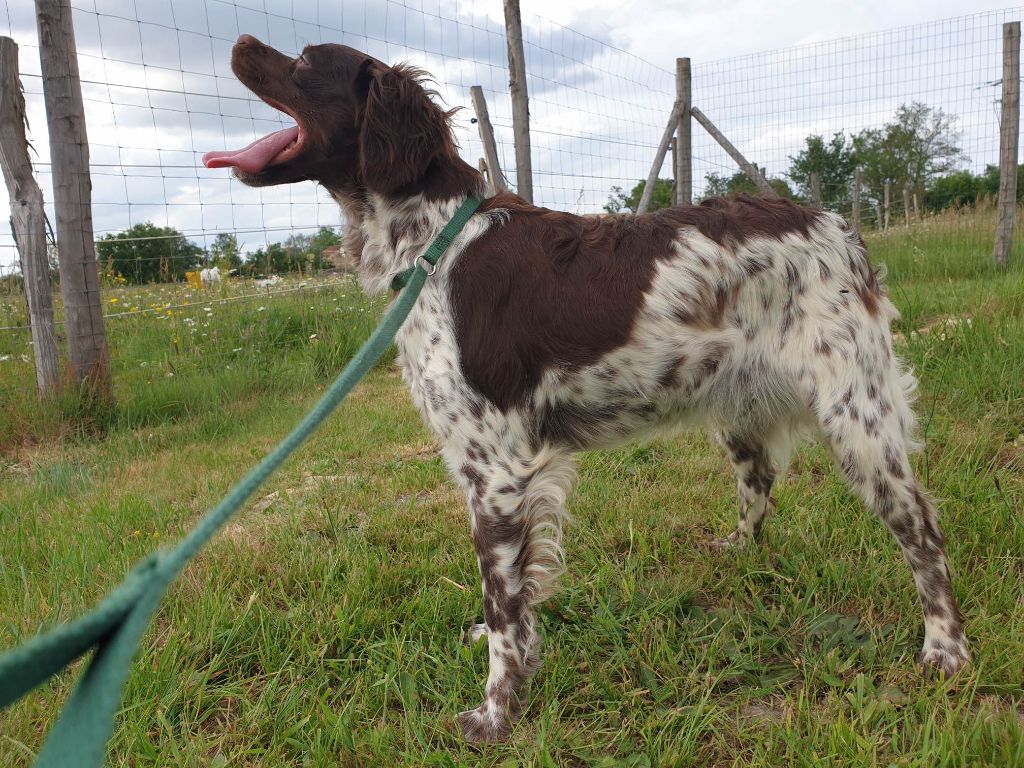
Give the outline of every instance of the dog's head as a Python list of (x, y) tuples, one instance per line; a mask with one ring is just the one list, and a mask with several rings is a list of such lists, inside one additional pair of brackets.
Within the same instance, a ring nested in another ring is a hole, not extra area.
[(423, 73), (407, 66), (388, 66), (373, 57), (346, 46), (331, 44), (308, 46), (294, 60), (248, 35), (241, 35), (232, 51), (232, 69), (239, 80), (269, 105), (289, 115), (297, 125), (269, 134), (241, 150), (207, 152), (202, 159), (206, 167), (233, 167), (235, 175), (247, 185), (260, 186), (315, 180), (334, 191), (350, 195), (366, 191), (384, 194), (412, 191), (436, 163), (459, 162), (449, 124), (450, 113), (438, 107), (421, 84)]

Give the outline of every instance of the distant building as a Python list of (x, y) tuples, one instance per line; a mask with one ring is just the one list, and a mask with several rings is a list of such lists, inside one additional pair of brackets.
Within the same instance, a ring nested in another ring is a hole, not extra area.
[(333, 268), (347, 272), (355, 271), (356, 265), (355, 261), (341, 245), (327, 246), (321, 253), (322, 259), (331, 264)]

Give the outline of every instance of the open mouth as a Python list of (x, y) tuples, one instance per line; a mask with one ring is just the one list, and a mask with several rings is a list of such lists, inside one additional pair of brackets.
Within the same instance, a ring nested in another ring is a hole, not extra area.
[(248, 174), (256, 174), (271, 166), (279, 165), (293, 159), (300, 154), (304, 147), (306, 136), (301, 123), (293, 113), (283, 105), (271, 99), (260, 96), (263, 101), (296, 120), (296, 125), (269, 134), (258, 139), (242, 149), (222, 151), (213, 151), (205, 153), (202, 158), (203, 164), (208, 168), (234, 167)]

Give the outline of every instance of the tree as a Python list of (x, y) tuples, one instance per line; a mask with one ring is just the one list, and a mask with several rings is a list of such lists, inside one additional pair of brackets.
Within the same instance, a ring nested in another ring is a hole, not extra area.
[(985, 194), (984, 179), (966, 170), (961, 170), (939, 178), (935, 180), (925, 195), (925, 205), (927, 209), (937, 212), (949, 207), (973, 206), (977, 199)]
[(242, 268), (243, 272), (250, 276), (264, 274), (269, 271), (269, 266), (266, 255), (266, 250), (261, 248), (248, 253)]
[(898, 198), (906, 185), (923, 200), (927, 186), (932, 180), (955, 169), (958, 163), (967, 159), (958, 145), (960, 133), (955, 130), (956, 117), (945, 113), (942, 109), (929, 107), (919, 101), (898, 107), (893, 121), (878, 129), (866, 129), (854, 137), (853, 143), (858, 162), (862, 168), (864, 181), (870, 197), (877, 201), (883, 199), (885, 182), (890, 182), (893, 196)]
[[(761, 193), (755, 183), (741, 170), (728, 177), (713, 171), (705, 175), (705, 187), (701, 199), (707, 199), (713, 197), (733, 197), (740, 194), (757, 195)], [(794, 193), (786, 181), (780, 178), (772, 178), (767, 180), (770, 187), (781, 197), (788, 199), (794, 199)]]
[(286, 256), (285, 269), (276, 271), (284, 271), (288, 272), (297, 271), (301, 273), (306, 271), (312, 258), (311, 244), (312, 236), (304, 234), (293, 234), (288, 236), (282, 246)]
[(857, 164), (857, 159), (852, 141), (848, 143), (847, 138), (843, 132), (837, 132), (827, 143), (822, 135), (811, 135), (805, 138), (805, 146), (795, 157), (790, 156), (791, 165), (786, 175), (796, 184), (803, 198), (809, 201), (811, 197), (811, 176), (817, 173), (820, 183), (822, 207), (836, 209), (847, 197)]
[(218, 233), (209, 249), (210, 257), (216, 266), (229, 270), (239, 268), (242, 264), (240, 248), (237, 238), (234, 234), (226, 233)]
[[(646, 180), (640, 180), (627, 196), (621, 187), (616, 186), (612, 187), (612, 193), (604, 206), (604, 210), (609, 213), (618, 213), (628, 211), (636, 213), (646, 184)], [(672, 206), (672, 191), (673, 183), (671, 179), (657, 178), (648, 209), (649, 212)]]
[[(996, 165), (987, 165), (985, 171), (979, 178), (983, 194), (994, 197), (998, 196), (1000, 176), (999, 167)], [(1024, 202), (1024, 164), (1017, 165), (1017, 203)]]
[(190, 241), (176, 229), (169, 227), (158, 227), (148, 221), (134, 226), (124, 232), (106, 235), (97, 242), (97, 255), (107, 272), (121, 274), (129, 283), (166, 282), (183, 280), (185, 272), (201, 264), (202, 249)]
[(312, 267), (317, 270), (331, 268), (334, 264), (329, 260), (324, 258), (323, 253), (326, 248), (340, 245), (342, 241), (340, 236), (332, 228), (326, 227), (321, 227), (319, 231), (311, 238), (310, 247), (313, 254)]

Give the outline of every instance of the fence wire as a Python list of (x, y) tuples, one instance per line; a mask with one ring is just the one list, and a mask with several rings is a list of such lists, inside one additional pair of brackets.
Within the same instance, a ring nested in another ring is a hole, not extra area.
[[(1022, 20), (1022, 8), (981, 13), (829, 41), (704, 63), (695, 62), (693, 69), (694, 101), (779, 188), (807, 201), (811, 196), (808, 182), (794, 175), (794, 161), (807, 147), (807, 137), (820, 136), (827, 143), (840, 135), (849, 149), (857, 139), (898, 123), (899, 111), (923, 118), (925, 132), (941, 119), (948, 125), (943, 134), (959, 151), (946, 156), (945, 168), (912, 187), (906, 197), (898, 180), (891, 184), (889, 212), (890, 226), (911, 224), (948, 207), (948, 199), (936, 197), (934, 179), (962, 170), (982, 177), (989, 166), (998, 167), (1003, 23)], [(695, 192), (698, 196), (716, 188), (716, 181), (735, 174), (735, 164), (707, 134), (695, 128), (693, 141)], [(821, 178), (821, 195), (824, 205), (850, 217), (852, 210), (853, 167), (842, 179)], [(861, 194), (861, 216), (868, 227), (884, 226), (884, 188), (866, 171)]]
[[(470, 86), (482, 86), (495, 132), (501, 169), (514, 190), (516, 181), (505, 32), (500, 4), (478, 0), (343, 0), (331, 3), (225, 0), (72, 0), (90, 153), (95, 234), (99, 239), (147, 222), (174, 229), (207, 254), (221, 232), (236, 236), (244, 255), (300, 235), (344, 228), (337, 206), (325, 191), (311, 183), (254, 189), (200, 163), (204, 151), (241, 147), (289, 121), (246, 90), (230, 71), (230, 49), (239, 34), (249, 33), (292, 56), (308, 44), (343, 43), (389, 62), (408, 61), (432, 73), (445, 106), (461, 107), (452, 124), (463, 157), (474, 166), (484, 154), (470, 101)], [(693, 102), (786, 194), (805, 201), (810, 195), (808, 181), (793, 170), (811, 135), (827, 142), (840, 133), (845, 146), (893, 123), (901, 107), (926, 109), (928, 120), (943, 115), (957, 150), (949, 167), (981, 177), (998, 162), (1002, 24), (1024, 16), (1020, 7), (710, 62), (693, 61)], [(579, 213), (601, 213), (617, 187), (627, 195), (648, 172), (675, 97), (675, 72), (617, 48), (612, 42), (525, 13), (523, 27), (530, 106), (535, 200), (542, 206)], [(889, 228), (906, 230), (906, 251), (971, 253), (984, 260), (991, 252), (995, 211), (940, 207), (931, 182), (904, 193), (900, 186), (890, 189)], [(0, 0), (0, 31), (18, 42), (36, 175), (50, 207), (52, 181), (33, 4), (16, 0)], [(0, 367), (5, 393), (32, 391), (31, 351), (13, 237), (0, 227)], [(148, 332), (149, 307), (124, 311), (120, 302), (146, 301), (150, 287), (138, 289), (139, 298), (107, 277), (101, 292), (116, 370), (158, 358), (156, 347), (136, 338)], [(744, 187), (734, 161), (696, 124), (692, 125), (694, 197)], [(860, 227), (868, 236), (885, 225), (886, 213), (878, 180), (870, 178), (861, 189)], [(823, 205), (852, 215), (852, 179), (828, 176), (821, 181)], [(226, 305), (247, 311), (267, 300), (247, 283), (231, 284), (216, 288)], [(172, 306), (206, 301), (178, 286), (168, 308), (202, 323), (210, 320), (201, 306)], [(667, 158), (660, 177), (672, 178), (671, 156)], [(287, 289), (300, 296), (308, 288), (292, 282)]]

